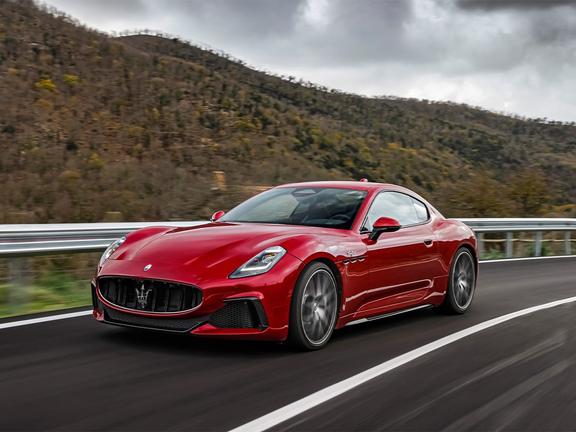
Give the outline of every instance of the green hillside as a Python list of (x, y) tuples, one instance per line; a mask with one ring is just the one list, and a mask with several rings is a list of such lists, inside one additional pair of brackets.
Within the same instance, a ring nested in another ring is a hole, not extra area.
[(317, 179), (353, 179), (367, 176), (370, 180), (398, 183), (417, 190), (436, 204), (447, 216), (503, 216), (574, 215), (576, 199), (576, 126), (513, 118), (461, 105), (392, 98), (364, 98), (268, 75), (211, 52), (174, 39), (145, 35), (111, 38), (36, 8), (31, 2), (0, 0), (0, 182), (0, 222), (69, 222), (115, 220), (195, 219), (207, 217), (214, 209), (227, 208), (264, 187), (290, 181)]

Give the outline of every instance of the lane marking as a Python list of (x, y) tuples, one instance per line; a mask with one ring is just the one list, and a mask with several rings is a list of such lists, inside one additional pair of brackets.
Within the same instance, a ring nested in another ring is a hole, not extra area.
[(91, 308), (90, 310), (86, 310), (56, 315), (52, 315), (36, 318), (0, 323), (0, 330), (10, 328), (29, 325), (53, 321), (66, 319), (79, 317), (93, 314)]
[(442, 338), (384, 362), (367, 370), (325, 388), (247, 423), (231, 430), (230, 432), (254, 432), (265, 431), (345, 393), (365, 383), (430, 353), (479, 332), (517, 318), (539, 311), (552, 308), (570, 303), (576, 302), (576, 296), (531, 307), (488, 320)]
[(479, 263), (482, 264), (491, 263), (506, 262), (525, 261), (536, 260), (551, 259), (572, 258), (576, 258), (576, 255), (559, 255), (557, 256), (550, 256), (534, 257), (512, 258), (499, 259), (485, 260), (480, 260)]

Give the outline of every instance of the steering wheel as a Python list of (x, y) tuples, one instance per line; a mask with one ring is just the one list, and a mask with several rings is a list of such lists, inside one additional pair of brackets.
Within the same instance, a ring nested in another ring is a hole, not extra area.
[(330, 219), (342, 220), (345, 223), (350, 221), (351, 219), (351, 217), (350, 216), (346, 214), (340, 213), (341, 214), (337, 214), (330, 217)]

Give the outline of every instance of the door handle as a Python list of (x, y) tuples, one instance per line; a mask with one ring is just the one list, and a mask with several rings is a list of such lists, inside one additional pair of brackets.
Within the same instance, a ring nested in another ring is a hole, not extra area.
[(426, 239), (425, 241), (424, 239), (424, 244), (428, 247), (432, 246), (433, 244), (433, 240), (431, 239)]

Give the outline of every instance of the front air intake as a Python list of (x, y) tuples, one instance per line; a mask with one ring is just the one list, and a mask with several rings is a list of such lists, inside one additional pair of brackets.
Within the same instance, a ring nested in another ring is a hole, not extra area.
[(226, 305), (211, 315), (209, 323), (216, 327), (223, 328), (263, 328), (267, 327), (266, 318), (261, 304), (258, 300), (250, 299), (245, 300), (241, 299), (227, 302)]
[(205, 317), (182, 318), (162, 317), (154, 317), (137, 315), (123, 312), (111, 308), (103, 307), (104, 313), (105, 321), (112, 324), (148, 329), (161, 330), (175, 332), (189, 332), (206, 321)]

